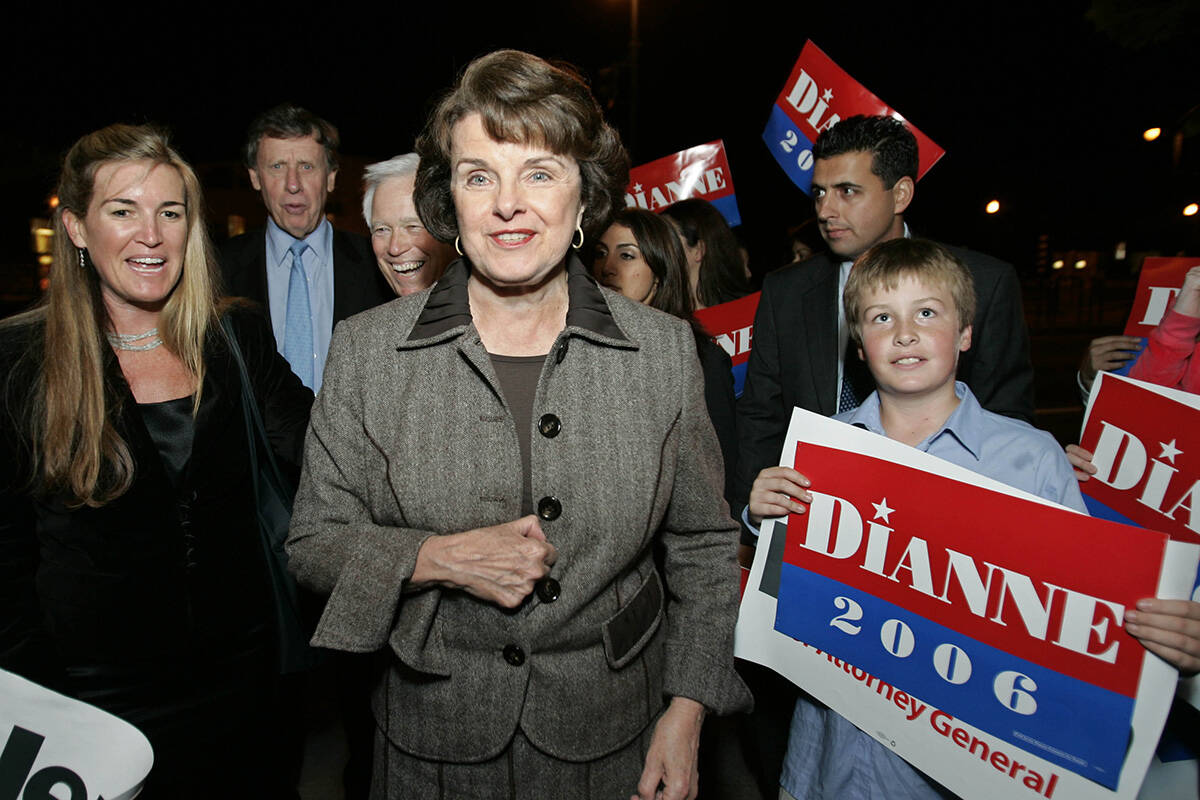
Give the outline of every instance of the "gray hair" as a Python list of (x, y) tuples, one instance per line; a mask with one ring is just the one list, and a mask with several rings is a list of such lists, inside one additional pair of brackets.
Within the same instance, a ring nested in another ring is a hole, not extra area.
[(419, 156), (415, 152), (396, 156), (390, 159), (367, 166), (364, 173), (364, 184), (363, 215), (369, 229), (372, 225), (371, 212), (374, 196), (377, 189), (385, 179), (415, 176), (419, 165)]

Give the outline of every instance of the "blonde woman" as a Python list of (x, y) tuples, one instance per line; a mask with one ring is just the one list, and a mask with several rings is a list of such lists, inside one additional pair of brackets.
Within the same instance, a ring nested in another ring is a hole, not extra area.
[[(0, 324), (0, 666), (101, 707), (142, 728), (155, 748), (155, 764), (143, 797), (195, 797), (269, 790), (272, 756), (260, 743), (273, 740), (269, 710), (275, 662), (270, 583), (258, 534), (238, 372), (219, 319), (200, 188), (195, 174), (155, 128), (115, 125), (84, 136), (68, 151), (60, 179), (49, 295), (40, 306)], [(312, 397), (277, 355), (266, 321), (249, 312), (230, 314), (274, 448), (283, 463), (296, 464)]]

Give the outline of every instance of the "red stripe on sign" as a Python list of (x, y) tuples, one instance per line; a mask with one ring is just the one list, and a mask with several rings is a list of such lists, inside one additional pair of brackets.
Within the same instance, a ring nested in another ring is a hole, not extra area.
[(804, 443), (797, 450), (797, 468), (811, 479), (814, 500), (807, 515), (789, 517), (783, 560), (855, 587), (975, 639), (1051, 669), (1128, 696), (1134, 696), (1145, 649), (1123, 629), (1123, 610), (1155, 592), (1167, 537), (1027, 501), (876, 458)]

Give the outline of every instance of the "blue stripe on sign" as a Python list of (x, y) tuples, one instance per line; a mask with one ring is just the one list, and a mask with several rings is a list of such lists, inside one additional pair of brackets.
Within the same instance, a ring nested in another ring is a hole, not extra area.
[(772, 155), (791, 180), (806, 194), (810, 193), (812, 177), (811, 164), (811, 154), (812, 142), (800, 132), (780, 106), (774, 105), (763, 134), (763, 139)]
[(712, 200), (711, 203), (722, 215), (731, 227), (737, 226), (741, 224), (741, 220), (735, 193), (730, 195)]
[(743, 394), (748, 365), (748, 361), (732, 366), (732, 371), (734, 387), (734, 393), (736, 398), (740, 398)]
[[(1116, 787), (1129, 739), (1133, 699), (1019, 658), (847, 585), (796, 566), (783, 563), (775, 629), (860, 668), (853, 674), (865, 683), (870, 675), (887, 683), (867, 683), (885, 698), (893, 697), (892, 687), (900, 687), (936, 709), (926, 709), (920, 718), (928, 721), (933, 710), (942, 710), (986, 732), (1111, 789)], [(1016, 671), (1027, 677), (1015, 690), (995, 688), (996, 677), (1003, 671)], [(1000, 703), (999, 694), (1011, 706), (1021, 707), (1022, 690), (1036, 705), (1030, 714), (1019, 713)], [(849, 613), (854, 603), (862, 612), (857, 617)], [(1122, 636), (1124, 647), (1137, 644)], [(835, 597), (851, 601), (835, 605)], [(952, 684), (943, 674), (961, 682)]]
[(1136, 356), (1132, 359), (1123, 363), (1121, 366), (1111, 371), (1112, 373), (1124, 376), (1128, 376), (1133, 366), (1144, 351), (1148, 341), (1147, 337), (1137, 337), (1141, 342)]
[(1095, 518), (1103, 519), (1122, 524), (1145, 528), (1128, 517), (1114, 510), (1105, 504), (1085, 494), (1083, 496), (1085, 505), (1090, 515)]

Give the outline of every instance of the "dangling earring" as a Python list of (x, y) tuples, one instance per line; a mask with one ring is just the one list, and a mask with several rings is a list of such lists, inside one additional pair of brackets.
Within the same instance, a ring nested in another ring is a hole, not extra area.
[(460, 237), (456, 236), (454, 244), (457, 253), (461, 256), (465, 255), (460, 245)]
[(648, 305), (655, 295), (660, 282), (657, 274), (654, 278), (651, 286), (647, 293), (639, 302), (644, 305)]
[(575, 232), (578, 236), (579, 240), (578, 244), (575, 243), (573, 234), (572, 241), (572, 247), (577, 250), (581, 248), (584, 242), (584, 234), (581, 228), (581, 226), (577, 225)]
[(81, 269), (86, 269), (86, 248), (78, 248), (79, 265)]

